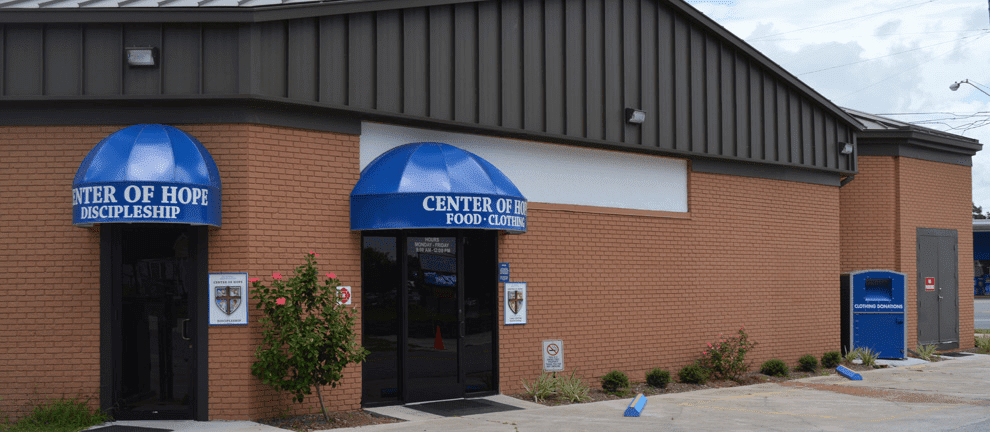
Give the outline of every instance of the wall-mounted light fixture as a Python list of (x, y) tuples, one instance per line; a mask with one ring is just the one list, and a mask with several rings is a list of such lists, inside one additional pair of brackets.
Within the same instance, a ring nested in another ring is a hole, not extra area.
[(633, 124), (643, 124), (646, 118), (646, 114), (645, 111), (635, 109), (631, 108), (626, 108), (625, 111), (626, 122)]
[(843, 148), (841, 150), (841, 154), (845, 155), (849, 155), (853, 153), (854, 150), (853, 145), (854, 144), (848, 143), (839, 142), (839, 144), (843, 144)]
[(129, 47), (125, 49), (126, 57), (128, 65), (132, 67), (153, 67), (158, 65), (158, 49), (154, 47)]

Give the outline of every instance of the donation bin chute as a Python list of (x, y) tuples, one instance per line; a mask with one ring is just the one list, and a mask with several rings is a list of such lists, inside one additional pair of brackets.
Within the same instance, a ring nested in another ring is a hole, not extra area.
[(887, 270), (864, 270), (841, 274), (842, 323), (842, 341), (844, 353), (860, 347), (868, 348), (877, 353), (877, 358), (888, 359), (902, 359), (907, 357), (906, 316), (906, 274)]

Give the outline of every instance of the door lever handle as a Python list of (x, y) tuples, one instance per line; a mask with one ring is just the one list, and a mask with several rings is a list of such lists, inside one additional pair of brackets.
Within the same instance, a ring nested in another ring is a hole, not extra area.
[(180, 324), (181, 328), (181, 337), (183, 340), (190, 341), (191, 339), (188, 335), (188, 323), (192, 320), (190, 319), (183, 319)]

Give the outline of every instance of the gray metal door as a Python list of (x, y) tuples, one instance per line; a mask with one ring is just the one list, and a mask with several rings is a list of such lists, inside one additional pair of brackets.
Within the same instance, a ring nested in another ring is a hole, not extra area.
[(958, 235), (956, 230), (917, 228), (917, 283), (918, 341), (919, 345), (936, 343), (940, 345), (958, 343)]

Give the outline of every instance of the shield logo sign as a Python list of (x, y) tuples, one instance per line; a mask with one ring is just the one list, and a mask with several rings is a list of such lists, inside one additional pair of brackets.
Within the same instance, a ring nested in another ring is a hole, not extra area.
[(521, 291), (514, 290), (509, 292), (509, 297), (508, 302), (510, 310), (515, 314), (519, 313), (522, 307), (523, 303), (523, 297)]
[(215, 295), (216, 306), (223, 312), (228, 315), (230, 315), (240, 307), (241, 303), (241, 293), (240, 287), (234, 286), (222, 286), (220, 287), (216, 287), (216, 297)]

